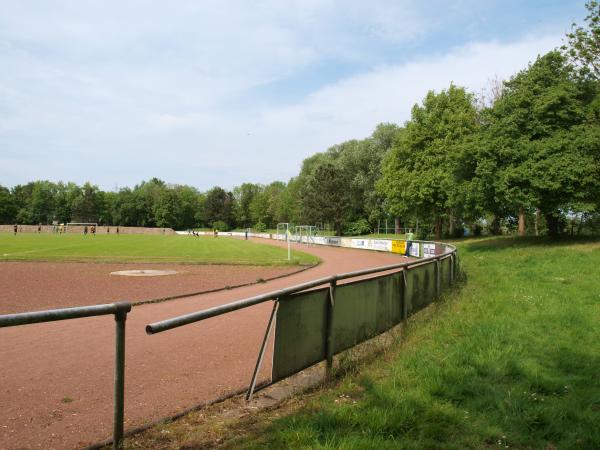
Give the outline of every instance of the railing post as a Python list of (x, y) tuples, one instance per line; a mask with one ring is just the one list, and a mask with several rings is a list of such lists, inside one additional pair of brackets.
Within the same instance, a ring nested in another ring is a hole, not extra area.
[(113, 433), (113, 449), (123, 449), (124, 424), (124, 392), (125, 370), (125, 329), (127, 314), (131, 309), (131, 305), (127, 303), (121, 303), (118, 310), (115, 314), (116, 330), (115, 374), (114, 385), (114, 410)]
[(408, 288), (407, 275), (409, 268), (407, 267), (402, 270), (403, 280), (402, 301), (403, 299), (403, 310), (402, 312), (403, 316), (403, 320), (406, 320), (408, 317), (408, 313), (407, 292)]
[(435, 278), (436, 286), (435, 284), (436, 294), (436, 299), (440, 297), (440, 292), (441, 288), (440, 283), (441, 276), (440, 265), (440, 260), (436, 258), (435, 263), (435, 274), (436, 274)]
[(331, 377), (333, 368), (333, 322), (335, 299), (335, 291), (337, 282), (334, 278), (330, 283), (329, 292), (329, 300), (327, 303), (327, 310), (326, 333), (326, 377), (329, 378)]
[(270, 317), (267, 326), (261, 347), (260, 346), (259, 354), (251, 380), (246, 396), (246, 400), (250, 401), (254, 393), (256, 385), (258, 375), (263, 361), (266, 348), (271, 331), (274, 318), (278, 309), (279, 303), (278, 297), (274, 302)]

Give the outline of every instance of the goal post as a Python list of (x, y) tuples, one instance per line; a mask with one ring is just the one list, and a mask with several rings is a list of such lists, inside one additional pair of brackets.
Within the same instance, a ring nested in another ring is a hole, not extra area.
[[(290, 224), (288, 223), (279, 223), (277, 224), (276, 235), (278, 240), (287, 240), (288, 257), (288, 261), (291, 260), (291, 255), (290, 232)], [(281, 230), (281, 234), (280, 233)]]
[(314, 238), (317, 234), (318, 230), (317, 226), (307, 225), (300, 225), (295, 227), (295, 233), (297, 240), (297, 242), (301, 243), (305, 242), (307, 246), (314, 244)]

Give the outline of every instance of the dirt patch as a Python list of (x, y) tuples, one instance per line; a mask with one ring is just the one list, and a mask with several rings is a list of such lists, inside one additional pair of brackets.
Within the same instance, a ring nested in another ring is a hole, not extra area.
[[(141, 302), (185, 295), (254, 283), (293, 273), (300, 269), (296, 267), (283, 267), (230, 265), (115, 264), (57, 263), (41, 262), (0, 262), (0, 314), (6, 314), (46, 309), (89, 305), (122, 301)], [(161, 277), (121, 277), (110, 274), (115, 271), (134, 270), (150, 272), (156, 270), (176, 270), (177, 274)]]

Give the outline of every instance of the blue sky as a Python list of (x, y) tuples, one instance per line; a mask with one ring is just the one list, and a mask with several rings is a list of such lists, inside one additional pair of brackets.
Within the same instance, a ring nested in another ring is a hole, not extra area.
[(219, 1), (58, 1), (0, 0), (0, 184), (8, 187), (38, 179), (91, 182), (109, 190), (135, 184), (155, 176), (171, 183), (189, 184), (204, 190), (216, 185), (230, 188), (243, 182), (285, 181), (298, 173), (302, 159), (346, 140), (367, 137), (379, 122), (402, 123), (410, 118), (410, 108), (431, 89), (441, 90), (453, 82), (478, 94), (489, 87), (491, 78), (506, 79), (540, 55), (559, 45), (573, 21), (583, 23), (584, 1), (552, 0), (462, 0), (450, 1), (377, 0)]

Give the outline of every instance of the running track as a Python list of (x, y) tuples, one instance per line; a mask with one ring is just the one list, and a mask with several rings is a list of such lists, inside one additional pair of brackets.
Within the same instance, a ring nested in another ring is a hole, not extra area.
[[(271, 302), (152, 336), (146, 335), (144, 329), (146, 324), (199, 310), (329, 275), (400, 262), (403, 257), (387, 253), (320, 246), (308, 248), (302, 245), (302, 250), (319, 256), (323, 262), (315, 268), (261, 284), (160, 303), (136, 306), (128, 316), (126, 344), (125, 430), (169, 415), (248, 385), (271, 308)], [(0, 329), (0, 449), (34, 448), (55, 449), (83, 447), (110, 437), (112, 432), (114, 349), (114, 320), (112, 316), (99, 317)], [(267, 353), (261, 374), (262, 379), (269, 377), (271, 355)], [(227, 285), (228, 274), (224, 273), (223, 285)], [(274, 245), (284, 245), (277, 242), (259, 240)]]

